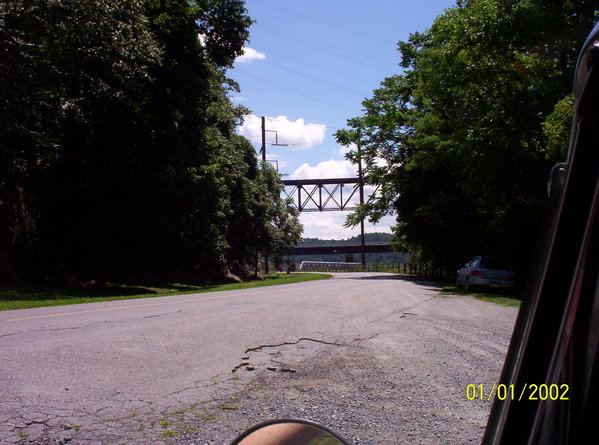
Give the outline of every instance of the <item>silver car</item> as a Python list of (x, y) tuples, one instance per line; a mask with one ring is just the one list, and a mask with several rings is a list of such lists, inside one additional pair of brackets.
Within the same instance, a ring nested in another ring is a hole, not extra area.
[(456, 286), (469, 290), (473, 288), (512, 289), (515, 287), (515, 276), (508, 263), (502, 259), (486, 256), (474, 256), (461, 268), (457, 272)]

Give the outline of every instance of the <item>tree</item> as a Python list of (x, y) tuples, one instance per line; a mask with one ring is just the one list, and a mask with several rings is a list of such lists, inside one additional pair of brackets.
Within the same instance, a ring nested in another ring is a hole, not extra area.
[(266, 220), (266, 226), (265, 236), (266, 240), (264, 253), (268, 255), (273, 255), (279, 259), (288, 247), (295, 245), (300, 241), (303, 228), (299, 221), (299, 211), (293, 204), (291, 198), (283, 198), (281, 197), (284, 186), (280, 176), (270, 164), (264, 163), (262, 167), (260, 187), (266, 191), (264, 213)]
[(251, 227), (256, 234), (271, 228), (271, 219), (252, 220), (261, 199), (276, 205), (272, 195), (259, 189), (261, 181), (255, 155), (248, 141), (235, 134), (234, 127), (247, 110), (233, 106), (227, 95), (238, 87), (226, 77), (226, 71), (241, 52), (251, 23), (241, 0), (125, 0), (117, 3), (107, 0), (28, 0), (3, 2), (0, 8), (2, 115), (1, 135), (3, 147), (0, 169), (0, 239), (4, 268), (26, 278), (67, 277), (131, 280), (139, 278), (194, 280), (223, 277), (232, 261), (234, 267), (246, 261), (248, 249), (269, 250), (271, 240), (259, 238), (261, 243), (235, 237), (235, 227)]
[[(396, 239), (403, 247), (441, 266), (452, 267), (472, 254), (490, 253), (508, 257), (523, 274), (530, 259), (544, 204), (546, 178), (551, 165), (564, 151), (549, 145), (546, 134), (563, 135), (564, 105), (550, 118), (556, 103), (566, 95), (571, 87), (578, 49), (597, 16), (594, 2), (502, 0), (470, 0), (461, 2), (438, 18), (426, 32), (413, 34), (408, 41), (399, 43), (404, 73), (386, 79), (372, 97), (364, 102), (365, 115), (348, 121), (350, 129), (337, 132), (339, 143), (360, 143), (366, 168), (366, 182), (384, 186), (381, 199), (360, 209), (348, 222), (355, 223), (364, 214), (375, 220), (391, 210), (397, 213)], [(348, 157), (357, 160), (355, 151)]]
[[(85, 2), (37, 1), (4, 1), (0, 8), (0, 39), (2, 43), (0, 81), (2, 88), (1, 114), (2, 150), (0, 165), (0, 210), (2, 231), (0, 241), (2, 248), (20, 274), (34, 273), (44, 266), (44, 256), (52, 254), (46, 250), (42, 226), (52, 213), (63, 225), (65, 237), (71, 235), (71, 222), (79, 216), (85, 218), (84, 211), (75, 216), (64, 200), (81, 186), (83, 169), (90, 168), (91, 143), (100, 129), (93, 126), (94, 114), (111, 114), (111, 123), (102, 122), (107, 129), (116, 126), (112, 133), (123, 131), (122, 118), (131, 108), (149, 82), (149, 67), (158, 62), (159, 48), (142, 13), (142, 5), (137, 1), (112, 2), (100, 0)], [(68, 168), (70, 176), (62, 176)]]
[(244, 157), (231, 156), (223, 159), (223, 168), (238, 169), (238, 174), (228, 176), (226, 186), (229, 199), (223, 213), (226, 215), (227, 263), (233, 273), (243, 276), (249, 275), (246, 266), (256, 263), (255, 257), (267, 255), (278, 258), (286, 248), (298, 243), (303, 229), (299, 221), (299, 213), (288, 199), (281, 198), (283, 184), (280, 175), (268, 164), (258, 166), (254, 148), (248, 140), (238, 136), (239, 143), (245, 147)]

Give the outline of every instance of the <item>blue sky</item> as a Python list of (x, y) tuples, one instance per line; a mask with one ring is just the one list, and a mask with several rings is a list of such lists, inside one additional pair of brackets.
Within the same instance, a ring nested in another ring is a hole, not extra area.
[[(408, 38), (411, 33), (426, 30), (437, 16), (455, 4), (455, 0), (305, 0), (298, 2), (267, 0), (246, 0), (249, 15), (257, 22), (251, 27), (245, 55), (237, 60), (229, 75), (240, 84), (241, 92), (231, 97), (235, 102), (249, 108), (253, 114), (248, 116), (240, 132), (254, 142), (256, 147), (260, 147), (260, 116), (266, 116), (266, 129), (275, 130), (278, 143), (287, 143), (287, 147), (267, 146), (268, 159), (276, 159), (280, 172), (290, 178), (343, 177), (354, 176), (354, 168), (343, 158), (347, 149), (338, 145), (332, 135), (339, 129), (345, 128), (346, 120), (362, 114), (362, 100), (370, 96), (384, 78), (400, 72), (397, 42)], [(304, 237), (345, 238), (359, 234), (359, 227), (352, 229), (343, 228), (346, 212), (302, 213), (301, 220), (304, 225)], [(375, 227), (367, 224), (367, 231), (389, 232), (396, 218), (388, 216)], [(275, 143), (275, 133), (269, 130), (266, 142)]]

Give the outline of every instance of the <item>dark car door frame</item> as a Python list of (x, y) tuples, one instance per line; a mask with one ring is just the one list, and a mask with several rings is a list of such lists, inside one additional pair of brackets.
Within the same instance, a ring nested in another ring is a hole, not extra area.
[[(499, 383), (514, 389), (502, 400), (495, 398), (482, 445), (586, 444), (599, 443), (599, 295), (597, 289), (597, 277), (599, 269), (599, 226), (597, 222), (599, 193), (599, 23), (587, 39), (579, 58), (574, 86), (575, 112), (567, 162), (553, 168), (550, 184), (550, 206), (539, 245), (535, 270), (527, 287)], [(537, 390), (544, 386), (558, 385), (560, 397), (555, 401), (551, 395), (542, 401)], [(533, 392), (537, 388), (536, 401)]]

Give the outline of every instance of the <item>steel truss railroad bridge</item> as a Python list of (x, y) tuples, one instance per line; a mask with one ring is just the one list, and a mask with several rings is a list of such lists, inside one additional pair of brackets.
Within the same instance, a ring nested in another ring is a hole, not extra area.
[(356, 210), (355, 201), (351, 199), (360, 194), (360, 183), (359, 178), (335, 178), (331, 179), (308, 179), (286, 180), (283, 181), (285, 188), (283, 192), (287, 197), (292, 199), (294, 203), (300, 212), (331, 211), (351, 211)]
[[(359, 178), (332, 178), (330, 179), (310, 179), (282, 180), (285, 187), (283, 192), (286, 197), (291, 199), (300, 212), (345, 211), (356, 211), (356, 198), (359, 198), (359, 202), (363, 202), (363, 189)], [(376, 245), (366, 246), (364, 242), (364, 229), (362, 221), (361, 228), (361, 245), (351, 246), (328, 246), (294, 247), (287, 253), (291, 255), (306, 255), (340, 253), (362, 253), (362, 264), (365, 264), (365, 252), (392, 252), (391, 245)]]
[[(358, 203), (364, 203), (364, 189), (361, 159), (358, 164), (358, 178), (311, 179), (283, 180), (285, 187), (283, 193), (294, 202), (300, 212), (329, 211), (352, 211), (356, 209), (354, 196), (358, 195)], [(267, 162), (266, 142), (266, 132), (275, 132), (275, 143), (268, 145), (285, 146), (287, 144), (278, 144), (277, 130), (266, 130), (265, 116), (261, 116), (261, 137), (262, 143), (260, 151), (263, 163)], [(350, 252), (360, 252), (362, 265), (366, 265), (366, 250), (364, 232), (364, 219), (361, 223), (361, 246), (345, 246)], [(265, 272), (268, 272), (268, 259), (265, 257)], [(372, 248), (378, 249), (389, 248), (389, 246)], [(323, 248), (334, 249), (340, 246)], [(360, 155), (360, 145), (357, 149)]]

